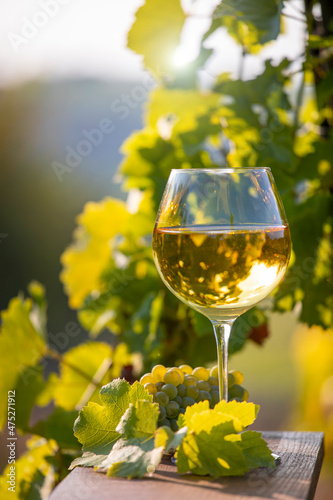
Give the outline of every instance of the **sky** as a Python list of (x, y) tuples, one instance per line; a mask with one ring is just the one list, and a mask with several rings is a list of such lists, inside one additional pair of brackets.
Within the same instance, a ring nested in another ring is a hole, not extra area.
[[(54, 0), (1, 0), (0, 15), (0, 86), (4, 87), (14, 85), (37, 78), (46, 79), (89, 77), (87, 78), (140, 80), (143, 76), (143, 69), (140, 57), (126, 48), (126, 34), (134, 19), (135, 12), (144, 0)], [(277, 62), (284, 56), (295, 58), (301, 51), (301, 43), (304, 28), (301, 22), (291, 19), (286, 19), (286, 35), (280, 36), (278, 40), (263, 50), (260, 57), (247, 57), (245, 69), (245, 77), (249, 78), (260, 72), (265, 57), (270, 56)], [(194, 57), (199, 44), (200, 36), (207, 28), (209, 21), (208, 16), (219, 0), (183, 0), (184, 11), (195, 14), (188, 20), (183, 33), (180, 54), (186, 58)], [(213, 34), (208, 44), (218, 48), (207, 67), (207, 72), (212, 75), (225, 71), (236, 73), (241, 50), (224, 32)], [(286, 12), (301, 18), (293, 6), (301, 8), (302, 0), (292, 0)]]

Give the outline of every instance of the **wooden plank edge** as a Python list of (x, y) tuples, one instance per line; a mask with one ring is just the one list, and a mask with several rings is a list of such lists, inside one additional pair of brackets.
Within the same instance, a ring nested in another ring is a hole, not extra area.
[(312, 500), (314, 497), (318, 482), (321, 470), (324, 457), (324, 433), (322, 432), (318, 432), (316, 433), (321, 435), (321, 439), (320, 446), (318, 453), (317, 458), (312, 476), (312, 478), (308, 493), (306, 500)]

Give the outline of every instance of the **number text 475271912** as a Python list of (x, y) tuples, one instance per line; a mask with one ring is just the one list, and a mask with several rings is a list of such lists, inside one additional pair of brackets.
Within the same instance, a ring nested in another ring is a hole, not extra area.
[(8, 391), (8, 422), (7, 426), (8, 430), (7, 442), (8, 454), (8, 459), (9, 471), (7, 474), (7, 482), (9, 491), (15, 492), (16, 482), (16, 442), (17, 438), (15, 435), (15, 395), (15, 390), (11, 390), (13, 391)]

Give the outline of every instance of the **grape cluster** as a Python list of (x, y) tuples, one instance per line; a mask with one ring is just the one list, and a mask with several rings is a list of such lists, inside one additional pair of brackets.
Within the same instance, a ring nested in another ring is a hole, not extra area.
[[(178, 430), (177, 420), (179, 413), (185, 413), (186, 408), (198, 402), (208, 400), (211, 409), (218, 403), (219, 399), (218, 376), (218, 367), (214, 366), (210, 371), (203, 367), (198, 367), (193, 369), (188, 365), (182, 365), (178, 367), (167, 368), (162, 365), (155, 365), (150, 373), (147, 373), (141, 377), (140, 382), (153, 397), (155, 402), (159, 404), (159, 426), (169, 426), (174, 431)], [(228, 395), (228, 400), (247, 401), (248, 397), (248, 393), (246, 389), (241, 386), (244, 378), (242, 373), (233, 369), (228, 375), (229, 390)]]

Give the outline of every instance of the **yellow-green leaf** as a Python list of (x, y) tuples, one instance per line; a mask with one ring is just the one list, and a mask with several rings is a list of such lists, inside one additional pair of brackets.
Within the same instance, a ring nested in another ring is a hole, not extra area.
[(2, 321), (0, 336), (0, 352), (3, 354), (1, 362), (0, 385), (0, 428), (2, 428), (6, 420), (7, 402), (8, 390), (14, 390), (20, 374), (25, 368), (35, 366), (45, 353), (45, 344), (44, 340), (40, 334), (34, 327), (30, 319), (30, 315), (33, 305), (32, 301), (28, 299), (24, 301), (20, 298), (14, 298), (10, 302), (7, 310), (3, 311), (1, 315)]
[(87, 296), (94, 291), (100, 290), (101, 286), (100, 278), (111, 258), (111, 249), (112, 239), (119, 233), (123, 233), (125, 229), (130, 216), (126, 209), (125, 203), (121, 201), (110, 198), (106, 198), (98, 203), (91, 202), (86, 204), (83, 212), (78, 218), (79, 225), (74, 235), (76, 241), (62, 254), (61, 261), (64, 268), (60, 276), (69, 297), (69, 303), (71, 307), (76, 308), (80, 307)]
[(128, 34), (128, 47), (137, 53), (143, 56), (144, 64), (158, 74), (168, 73), (172, 69), (174, 52), (180, 42), (180, 36), (185, 19), (180, 0), (169, 0), (166, 2), (163, 0), (146, 0), (145, 4), (137, 10), (135, 21)]
[[(139, 399), (143, 400), (152, 401), (152, 396), (149, 396), (147, 392), (142, 385), (136, 382), (131, 386), (126, 380), (117, 379), (103, 387), (100, 392), (100, 398), (102, 405), (91, 402), (81, 410), (79, 416), (74, 425), (74, 433), (83, 446), (83, 451), (90, 452), (100, 455), (108, 454), (117, 440), (121, 437), (121, 433), (116, 430), (120, 420), (131, 404), (135, 404)], [(74, 465), (80, 465), (77, 461)]]
[(148, 105), (148, 113), (149, 125), (155, 129), (160, 119), (167, 116), (171, 117), (171, 123), (175, 123), (175, 131), (179, 132), (190, 130), (197, 126), (197, 118), (208, 113), (212, 110), (218, 111), (218, 105), (221, 98), (219, 94), (212, 92), (200, 92), (199, 90), (181, 89), (170, 89), (161, 87), (152, 92)]
[(37, 498), (34, 496), (29, 496), (32, 488), (38, 488), (37, 484), (33, 482), (39, 479), (39, 483), (47, 477), (49, 491), (54, 485), (54, 476), (52, 473), (52, 467), (47, 459), (49, 457), (53, 457), (58, 449), (56, 442), (52, 440), (48, 441), (41, 439), (33, 438), (28, 441), (27, 445), (28, 449), (20, 458), (16, 460), (15, 467), (15, 491), (9, 491), (8, 489), (11, 485), (6, 482), (9, 480), (7, 474), (10, 474), (12, 465), (11, 463), (5, 468), (2, 476), (0, 476), (0, 495), (2, 500), (18, 500), (24, 498)]

